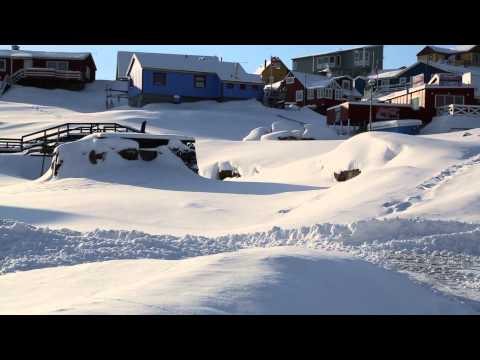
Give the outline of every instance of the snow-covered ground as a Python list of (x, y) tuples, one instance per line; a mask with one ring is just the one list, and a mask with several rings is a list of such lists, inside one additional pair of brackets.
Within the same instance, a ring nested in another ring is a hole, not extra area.
[[(104, 82), (97, 81), (81, 92), (14, 87), (0, 99), (0, 137), (12, 137), (67, 122), (117, 122), (138, 128), (145, 119), (150, 133), (178, 133), (195, 137), (200, 177), (163, 152), (155, 162), (139, 162), (108, 156), (102, 166), (80, 161), (91, 145), (64, 158), (70, 161), (61, 176), (40, 176), (43, 158), (0, 153), (0, 261), (0, 293), (9, 295), (0, 299), (0, 313), (55, 313), (64, 310), (77, 313), (309, 313), (466, 313), (479, 311), (480, 199), (478, 182), (480, 159), (480, 129), (437, 134), (417, 136), (378, 132), (364, 133), (345, 140), (325, 125), (325, 118), (308, 109), (296, 110), (269, 109), (254, 101), (153, 104), (140, 109), (123, 106), (104, 111)], [(310, 123), (321, 140), (297, 141), (241, 141), (255, 128), (278, 130), (276, 124), (291, 120), (293, 129)], [(335, 182), (334, 171), (359, 168), (362, 174), (344, 183)], [(225, 164), (237, 170), (242, 177), (218, 181), (215, 173)], [(63, 294), (54, 302), (56, 292), (47, 293), (46, 288), (56, 288)], [(295, 281), (301, 281), (299, 292), (293, 292)], [(403, 304), (402, 295), (409, 294), (410, 303)], [(72, 288), (61, 290), (68, 278)], [(27, 292), (32, 294), (31, 299), (20, 302)], [(335, 289), (337, 283), (345, 284), (346, 289)], [(366, 300), (354, 305), (355, 296)], [(363, 290), (373, 287), (368, 297)]]

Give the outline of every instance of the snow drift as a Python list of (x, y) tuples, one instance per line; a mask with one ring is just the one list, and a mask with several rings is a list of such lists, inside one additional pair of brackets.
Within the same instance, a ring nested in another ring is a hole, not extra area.
[(0, 314), (225, 314), (465, 314), (474, 313), (473, 309), (467, 305), (414, 283), (404, 275), (384, 270), (366, 262), (341, 253), (288, 247), (280, 248), (243, 250), (238, 252), (206, 256), (182, 260), (152, 260), (114, 261), (38, 270), (0, 276)]

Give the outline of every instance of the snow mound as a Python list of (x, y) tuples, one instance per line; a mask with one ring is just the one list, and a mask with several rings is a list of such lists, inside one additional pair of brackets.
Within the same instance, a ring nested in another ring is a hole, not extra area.
[(245, 248), (293, 245), (312, 247), (323, 247), (328, 245), (332, 250), (338, 250), (345, 246), (360, 247), (366, 243), (376, 247), (396, 249), (400, 245), (411, 250), (420, 250), (424, 253), (443, 251), (480, 256), (480, 244), (477, 240), (480, 235), (480, 225), (451, 221), (440, 221), (417, 219), (397, 219), (383, 220), (364, 220), (347, 225), (327, 223), (292, 229), (283, 229), (275, 226), (270, 231), (242, 234), (231, 234), (215, 237), (209, 237), (190, 235), (181, 236), (163, 235), (153, 235), (138, 231), (104, 230), (83, 233), (66, 229), (56, 230), (34, 226), (11, 220), (0, 220), (0, 248), (2, 256), (0, 260), (0, 273), (28, 270), (46, 267), (118, 259), (156, 258), (161, 259), (179, 259), (239, 250)]
[(288, 120), (282, 120), (284, 119), (273, 122), (271, 126), (271, 132), (287, 131), (298, 130), (303, 130), (303, 124), (294, 121)]
[(161, 146), (147, 150), (152, 156), (146, 159), (139, 155), (139, 142), (124, 138), (117, 134), (91, 134), (79, 140), (59, 145), (55, 150), (52, 165), (48, 170), (39, 180), (43, 181), (70, 178), (86, 178), (114, 182), (120, 179), (125, 180), (131, 179), (137, 181), (147, 180), (152, 176), (164, 175), (169, 172), (188, 175), (193, 174), (178, 157), (174, 155), (170, 148), (175, 147), (178, 142), (173, 141), (166, 146)]
[(302, 139), (303, 131), (304, 130), (282, 130), (280, 131), (275, 131), (265, 135), (261, 136), (260, 140), (262, 141), (269, 140), (291, 139), (295, 139), (299, 140)]
[(286, 247), (280, 248), (243, 250), (235, 253), (212, 255), (177, 261), (153, 260), (113, 261), (47, 269), (0, 276), (0, 313), (7, 314), (223, 314), (463, 314), (474, 313), (472, 307), (412, 282), (407, 276), (382, 269), (366, 262), (341, 253)]
[(421, 134), (426, 134), (424, 135), (452, 132), (471, 129), (480, 128), (480, 116), (470, 115), (445, 115), (441, 116), (433, 117), (432, 121), (421, 130)]
[(264, 127), (259, 127), (254, 129), (247, 135), (247, 136), (243, 138), (243, 141), (253, 141), (260, 140), (260, 138), (264, 135), (268, 134), (272, 131), (268, 128)]

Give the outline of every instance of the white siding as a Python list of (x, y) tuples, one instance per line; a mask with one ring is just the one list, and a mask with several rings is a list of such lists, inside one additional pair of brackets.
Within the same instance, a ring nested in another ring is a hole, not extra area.
[(130, 74), (134, 86), (140, 89), (142, 89), (143, 76), (142, 75), (142, 69), (139, 62), (135, 59), (131, 69)]

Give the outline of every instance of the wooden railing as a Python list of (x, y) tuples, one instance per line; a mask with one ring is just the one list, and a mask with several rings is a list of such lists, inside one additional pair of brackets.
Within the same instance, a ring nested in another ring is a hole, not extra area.
[(123, 125), (116, 123), (66, 123), (64, 124), (34, 132), (27, 134), (15, 139), (0, 138), (0, 152), (22, 152), (31, 149), (41, 147), (42, 152), (44, 147), (52, 148), (56, 146), (60, 143), (79, 139), (92, 133), (105, 132), (118, 132), (129, 133), (127, 132), (141, 133), (142, 131)]
[(11, 77), (12, 83), (15, 83), (24, 78), (51, 78), (67, 80), (74, 80), (83, 81), (83, 74), (79, 71), (60, 70), (49, 68), (35, 68), (24, 68), (20, 69), (14, 73)]
[(437, 116), (446, 115), (451, 115), (449, 116), (458, 115), (471, 115), (480, 116), (480, 106), (476, 105), (465, 105), (455, 104), (451, 104), (449, 105), (438, 107), (436, 108), (437, 112)]

